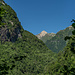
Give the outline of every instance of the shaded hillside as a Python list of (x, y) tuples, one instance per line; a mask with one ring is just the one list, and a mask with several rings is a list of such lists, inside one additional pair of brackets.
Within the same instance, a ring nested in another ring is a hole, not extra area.
[(39, 40), (36, 36), (29, 32), (23, 29), (18, 19), (16, 14), (13, 9), (2, 0), (0, 0), (0, 5), (3, 9), (7, 11), (6, 15), (5, 13), (3, 18), (2, 21), (2, 22), (6, 24), (3, 25), (0, 25), (1, 26), (0, 31), (0, 41), (1, 39), (0, 44), (0, 75), (7, 75), (5, 74), (10, 75), (41, 75), (45, 74), (46, 69), (45, 66), (47, 66), (48, 63), (54, 61), (54, 58), (56, 61), (57, 57), (56, 59), (56, 54), (54, 53), (49, 49), (48, 48), (43, 42), (44, 41)]
[(68, 41), (64, 49), (58, 53), (58, 59), (56, 61), (52, 62), (51, 66), (50, 64), (47, 65), (47, 69), (46, 73), (50, 74), (51, 75), (75, 75), (75, 20), (73, 18), (71, 22), (74, 22), (72, 25), (72, 26), (74, 29), (72, 32), (72, 35), (71, 36), (67, 36), (64, 38), (66, 42), (68, 39)]
[(54, 52), (59, 52), (60, 50), (64, 50), (63, 49), (66, 45), (66, 41), (64, 39), (65, 36), (69, 36), (73, 34), (72, 33), (73, 27), (71, 26), (67, 27), (66, 29), (62, 30), (59, 31), (54, 37), (49, 40), (47, 40), (45, 44), (46, 44), (48, 48), (52, 50)]
[[(54, 61), (55, 58), (56, 60), (56, 54), (55, 54), (50, 50), (49, 50), (43, 42), (38, 39), (34, 35), (27, 31), (24, 31), (22, 35), (23, 35), (23, 39), (19, 38), (21, 39), (17, 39), (17, 41), (13, 43), (9, 42), (5, 42), (5, 43), (1, 45), (0, 43), (0, 61), (1, 63), (2, 61), (1, 66), (4, 62), (3, 62), (4, 60), (6, 64), (7, 62), (7, 66), (11, 67), (10, 68), (8, 72), (8, 75), (15, 75), (13, 74), (18, 75), (16, 74), (21, 75), (34, 75), (39, 74), (37, 75), (43, 74), (44, 74), (44, 73), (46, 70), (45, 66), (50, 62)], [(16, 67), (12, 68), (14, 64), (14, 66)]]

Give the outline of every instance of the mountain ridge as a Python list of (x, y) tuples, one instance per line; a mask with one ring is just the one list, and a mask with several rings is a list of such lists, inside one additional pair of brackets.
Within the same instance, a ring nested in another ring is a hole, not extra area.
[(72, 26), (71, 24), (70, 26), (64, 29), (59, 31), (55, 34), (50, 36), (50, 33), (48, 33), (44, 36), (39, 39), (42, 40), (46, 45), (46, 46), (54, 52), (59, 52), (60, 50), (64, 50), (63, 49), (66, 45), (67, 41), (64, 40), (65, 36), (71, 36), (72, 35), (72, 31), (74, 28)]

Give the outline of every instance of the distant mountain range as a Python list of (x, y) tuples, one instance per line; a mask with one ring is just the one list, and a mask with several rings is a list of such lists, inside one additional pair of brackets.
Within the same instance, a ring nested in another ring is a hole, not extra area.
[(41, 39), (44, 43), (48, 40), (49, 40), (57, 34), (53, 33), (47, 33), (44, 29), (41, 33), (36, 35), (39, 39)]
[[(72, 34), (73, 27), (71, 26), (67, 27), (66, 29), (62, 30), (61, 30), (55, 34), (56, 33), (47, 33), (46, 31), (42, 31), (40, 34), (36, 35), (39, 39), (40, 39), (46, 44), (48, 48), (52, 50), (53, 52), (57, 52), (57, 54), (60, 50), (64, 50), (63, 49), (66, 45), (67, 42), (64, 40), (65, 36), (71, 36)], [(43, 34), (44, 34), (44, 35), (43, 36)]]
[(43, 30), (40, 34), (36, 35), (36, 36), (40, 39), (47, 34), (47, 32)]

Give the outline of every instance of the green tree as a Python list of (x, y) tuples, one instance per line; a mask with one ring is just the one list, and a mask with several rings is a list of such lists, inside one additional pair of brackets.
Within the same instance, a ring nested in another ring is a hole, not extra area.
[[(75, 54), (75, 21), (73, 18), (71, 22), (73, 22), (74, 22), (74, 23), (72, 23), (72, 26), (74, 29), (72, 32), (73, 35), (71, 37), (67, 36), (64, 38), (66, 42), (66, 40), (71, 40), (71, 42), (70, 51), (74, 54)], [(75, 75), (75, 68), (71, 67), (70, 70), (67, 65), (64, 65), (64, 69), (66, 70), (60, 72), (65, 74), (63, 75), (67, 75), (70, 74)], [(69, 58), (69, 60), (70, 60), (70, 59)]]
[(9, 66), (7, 66), (7, 64), (4, 60), (2, 64), (0, 61), (0, 75), (4, 75), (8, 74)]
[(3, 24), (2, 21), (5, 13), (7, 13), (1, 6), (0, 11), (0, 25)]
[(1, 26), (2, 16), (2, 8), (0, 8), (0, 24)]

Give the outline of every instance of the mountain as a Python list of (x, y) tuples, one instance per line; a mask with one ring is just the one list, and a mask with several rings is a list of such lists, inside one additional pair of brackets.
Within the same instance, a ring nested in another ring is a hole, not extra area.
[(48, 33), (44, 30), (40, 33), (41, 34), (35, 35), (40, 39)]
[[(53, 33), (47, 33), (41, 37), (41, 35), (42, 31), (39, 36), (37, 34), (36, 36), (43, 41), (49, 49), (53, 50), (52, 51), (57, 53), (61, 50), (63, 50), (63, 49), (66, 45), (67, 42), (64, 40), (65, 36), (71, 36), (72, 34), (72, 30), (75, 29), (71, 26), (67, 27), (66, 29), (62, 30), (61, 30), (55, 34)], [(39, 37), (40, 37), (41, 38), (39, 38)]]
[(46, 68), (47, 68), (47, 73), (51, 72), (50, 73), (49, 75), (75, 75), (75, 35), (71, 35), (70, 37), (71, 37), (68, 41), (66, 45), (63, 50), (58, 53), (58, 57), (56, 58), (59, 58), (55, 61), (50, 63), (53, 63), (50, 65), (49, 63)]
[[(70, 75), (68, 74), (73, 75), (75, 75), (75, 35), (72, 35), (71, 31), (73, 30), (72, 26), (68, 27), (65, 29), (60, 31), (56, 34), (54, 34), (48, 33), (45, 31), (43, 31), (41, 36), (43, 37), (47, 35), (47, 33), (50, 37), (51, 34), (52, 38), (50, 40), (55, 44), (56, 42), (56, 46), (58, 44), (57, 41), (60, 41), (59, 44), (63, 42), (61, 42), (64, 38), (62, 37), (69, 35), (70, 37), (66, 43), (67, 44), (63, 50), (61, 49), (62, 50), (58, 53), (55, 53), (50, 50), (43, 42), (43, 41), (37, 38), (38, 37), (34, 35), (28, 31), (23, 29), (23, 28), (20, 23), (18, 17), (17, 19), (17, 15), (13, 9), (2, 0), (0, 0), (0, 8), (1, 8), (5, 9), (7, 13), (4, 13), (3, 18), (2, 16), (2, 20), (0, 24), (0, 75)], [(75, 23), (73, 25), (75, 28)], [(75, 30), (72, 32), (75, 33)], [(51, 40), (52, 39), (54, 40)]]
[(56, 33), (56, 35), (49, 40), (48, 39), (45, 43), (49, 49), (50, 49), (54, 52), (58, 52), (57, 53), (61, 50), (63, 50), (63, 49), (66, 45), (67, 42), (63, 39), (67, 36), (71, 36), (72, 35), (72, 31), (75, 29), (71, 26), (67, 27), (66, 29), (62, 30), (60, 30), (60, 31)]
[[(3, 25), (1, 23), (0, 28), (0, 75), (46, 75), (46, 66), (47, 66), (49, 62), (55, 61), (57, 58), (55, 57), (57, 57), (56, 53), (52, 52), (43, 42), (34, 35), (28, 31), (24, 30), (20, 23), (16, 13), (13, 9), (2, 0), (0, 0), (0, 8), (3, 8), (7, 13), (4, 14), (2, 21)], [(42, 34), (42, 36), (46, 34), (48, 34), (44, 31), (40, 34)]]
[(5, 8), (3, 9), (7, 11), (6, 12), (8, 13), (4, 14), (2, 22), (6, 24), (2, 25), (0, 25), (0, 34), (1, 36), (0, 37), (1, 41), (9, 41), (14, 42), (18, 39), (16, 38), (20, 38), (18, 37), (22, 38), (22, 36), (21, 32), (24, 31), (24, 30), (20, 24), (19, 20), (18, 19), (14, 10), (2, 0), (0, 0), (0, 7), (3, 8)]
[(56, 33), (47, 33), (46, 31), (42, 31), (40, 34), (36, 35), (39, 39), (41, 39), (44, 43), (48, 40), (49, 40), (56, 35), (54, 34)]

